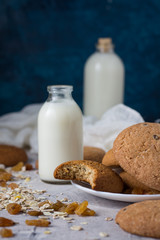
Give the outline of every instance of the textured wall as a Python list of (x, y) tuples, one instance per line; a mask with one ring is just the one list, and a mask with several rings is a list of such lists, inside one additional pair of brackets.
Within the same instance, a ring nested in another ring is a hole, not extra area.
[(0, 108), (0, 115), (8, 112), (17, 111), (27, 104), (31, 103), (44, 102), (47, 96), (46, 86), (53, 84), (72, 84), (74, 87), (74, 97), (78, 104), (82, 107), (83, 84), (83, 67), (86, 59), (94, 50), (94, 46), (98, 37), (103, 37), (108, 36), (112, 37), (116, 47), (115, 50), (124, 61), (126, 69), (125, 100), (125, 104), (139, 111), (146, 120), (150, 121), (160, 118), (160, 10), (160, 0), (136, 0), (132, 1), (124, 0), (36, 0), (0, 0)]

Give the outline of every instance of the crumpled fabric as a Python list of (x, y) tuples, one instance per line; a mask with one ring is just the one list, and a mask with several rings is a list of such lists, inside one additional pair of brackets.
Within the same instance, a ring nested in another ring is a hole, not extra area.
[[(84, 145), (88, 146), (92, 146), (99, 147), (107, 151), (112, 148), (114, 140), (121, 131), (126, 128), (134, 124), (139, 123), (144, 121), (141, 115), (136, 111), (122, 104), (119, 104), (106, 111), (100, 119), (96, 119), (95, 117), (91, 116), (87, 117), (83, 116), (83, 141)], [(37, 121), (38, 113), (42, 105), (43, 104), (32, 104), (25, 107), (20, 111), (3, 115), (0, 119), (0, 144), (5, 144), (12, 145), (24, 148), (29, 147), (31, 153), (38, 153), (37, 125)]]

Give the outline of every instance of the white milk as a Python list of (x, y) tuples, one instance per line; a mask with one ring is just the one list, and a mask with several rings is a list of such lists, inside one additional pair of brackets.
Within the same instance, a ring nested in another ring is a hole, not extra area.
[(84, 96), (83, 105), (84, 115), (91, 115), (100, 118), (105, 111), (111, 107), (119, 103), (123, 103), (124, 85), (124, 67), (123, 63), (119, 57), (114, 53), (111, 40), (112, 39), (99, 39), (97, 47), (98, 51), (91, 55), (87, 61), (85, 65), (84, 72)]
[[(72, 88), (69, 86), (60, 86), (61, 88), (67, 88), (67, 90), (62, 89), (62, 90), (58, 97), (53, 97), (54, 93), (47, 102), (45, 102), (41, 109), (39, 113), (38, 120), (38, 133), (39, 155), (39, 174), (41, 179), (48, 182), (56, 182), (61, 180), (54, 179), (53, 174), (55, 168), (60, 164), (66, 161), (83, 159), (82, 128), (82, 117), (81, 110), (72, 98), (70, 94)], [(70, 93), (67, 93), (69, 87)], [(53, 88), (55, 86), (50, 86)], [(56, 86), (58, 88), (59, 86)]]

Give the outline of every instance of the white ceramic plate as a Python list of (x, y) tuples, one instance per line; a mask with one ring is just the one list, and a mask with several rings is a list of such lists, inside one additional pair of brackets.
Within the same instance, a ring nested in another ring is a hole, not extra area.
[(75, 181), (71, 181), (72, 184), (77, 188), (81, 190), (90, 194), (98, 197), (107, 199), (112, 200), (127, 202), (137, 202), (141, 201), (146, 200), (160, 199), (160, 194), (152, 195), (142, 195), (128, 194), (124, 194), (114, 193), (106, 192), (96, 191), (91, 189), (89, 184), (82, 182)]

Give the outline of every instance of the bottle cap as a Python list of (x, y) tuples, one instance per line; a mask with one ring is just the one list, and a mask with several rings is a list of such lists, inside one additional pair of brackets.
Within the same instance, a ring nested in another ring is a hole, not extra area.
[(110, 38), (100, 38), (99, 37), (98, 42), (96, 46), (98, 50), (105, 52), (109, 51), (112, 47), (112, 39)]

